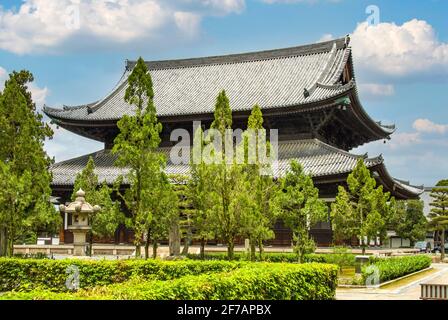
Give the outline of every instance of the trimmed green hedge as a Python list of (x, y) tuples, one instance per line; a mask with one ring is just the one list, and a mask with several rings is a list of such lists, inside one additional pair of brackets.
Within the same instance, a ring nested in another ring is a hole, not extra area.
[(116, 260), (112, 261), (102, 260), (98, 261), (69, 259), (61, 260), (50, 260), (18, 259), (0, 258), (0, 291), (18, 290), (23, 291), (39, 288), (54, 291), (66, 291), (66, 281), (69, 275), (67, 272), (71, 266), (76, 266), (79, 271), (80, 288), (86, 288), (123, 282), (135, 277), (145, 280), (168, 280), (190, 275), (197, 275), (209, 272), (221, 272), (234, 270), (245, 264), (244, 262), (212, 261), (191, 261), (187, 260), (181, 261), (139, 260)]
[[(304, 262), (310, 263), (314, 262), (319, 263), (325, 263), (341, 265), (342, 264), (345, 266), (355, 266), (355, 255), (350, 253), (330, 253), (328, 254), (307, 254), (304, 258)], [(297, 263), (297, 255), (294, 253), (263, 253), (263, 261), (268, 262), (280, 262)], [(208, 253), (204, 255), (205, 260), (227, 260), (227, 253)], [(234, 261), (245, 261), (249, 260), (248, 254), (239, 252), (234, 254)], [(197, 260), (201, 259), (199, 254), (188, 254), (187, 257), (193, 260)], [(260, 258), (258, 254), (256, 256), (256, 261), (260, 262)]]
[(362, 278), (364, 283), (369, 276), (373, 273), (371, 266), (376, 266), (379, 272), (380, 282), (383, 282), (398, 278), (426, 268), (430, 267), (432, 261), (431, 257), (424, 255), (416, 255), (412, 256), (408, 256), (387, 258), (381, 258), (373, 257), (369, 259), (370, 265), (363, 267), (362, 272)]
[(177, 279), (165, 281), (146, 281), (132, 280), (128, 282), (96, 288), (89, 290), (81, 290), (76, 293), (52, 293), (47, 291), (37, 290), (30, 292), (13, 292), (0, 296), (2, 300), (13, 299), (54, 299), (58, 300), (71, 299), (157, 300), (271, 300), (275, 299), (284, 300), (317, 300), (334, 299), (337, 282), (337, 267), (333, 265), (312, 263), (308, 264), (282, 264), (254, 263), (229, 272), (206, 274), (198, 276), (188, 276)]

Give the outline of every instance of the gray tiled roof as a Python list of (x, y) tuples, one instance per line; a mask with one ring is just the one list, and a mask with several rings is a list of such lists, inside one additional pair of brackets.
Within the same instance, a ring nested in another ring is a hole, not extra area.
[[(350, 50), (344, 38), (332, 41), (305, 46), (243, 54), (214, 57), (179, 60), (147, 62), (151, 72), (155, 95), (155, 104), (159, 116), (164, 116), (209, 113), (213, 113), (216, 97), (221, 90), (226, 90), (233, 111), (249, 110), (257, 103), (263, 108), (299, 107), (304, 104), (329, 99), (347, 91), (356, 85), (353, 81), (345, 85), (340, 85), (338, 81), (350, 56)], [(62, 109), (44, 108), (45, 113), (53, 118), (79, 120), (116, 120), (127, 114), (131, 114), (135, 111), (133, 107), (124, 102), (124, 94), (127, 87), (127, 78), (130, 71), (126, 71), (114, 90), (104, 99), (92, 104), (74, 107), (66, 107)], [(304, 90), (309, 91), (309, 96), (304, 96)], [(133, 62), (128, 62), (128, 66), (132, 67)]]
[[(308, 139), (285, 142), (279, 142), (278, 157), (278, 163), (273, 166), (275, 177), (283, 176), (288, 170), (290, 160), (295, 159), (303, 166), (305, 171), (315, 177), (320, 177), (351, 172), (354, 168), (359, 158), (364, 158), (367, 166), (370, 167), (383, 163), (382, 157), (373, 158), (369, 159), (361, 155), (354, 155), (345, 151), (335, 148), (316, 139)], [(100, 182), (105, 181), (112, 184), (119, 175), (126, 175), (127, 169), (118, 168), (113, 165), (117, 157), (107, 150), (102, 150), (97, 152), (54, 164), (51, 169), (53, 173), (53, 185), (73, 185), (76, 175), (85, 167), (90, 156), (94, 159), (96, 171)], [(183, 174), (188, 175), (189, 171), (189, 165), (175, 165), (168, 160), (166, 171), (167, 174)], [(161, 148), (162, 152), (168, 155), (171, 148)]]

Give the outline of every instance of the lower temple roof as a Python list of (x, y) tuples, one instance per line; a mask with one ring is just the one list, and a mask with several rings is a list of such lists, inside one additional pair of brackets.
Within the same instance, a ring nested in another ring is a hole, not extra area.
[[(359, 158), (363, 158), (367, 167), (372, 170), (378, 168), (375, 172), (384, 183), (393, 192), (398, 191), (410, 198), (417, 198), (423, 191), (421, 188), (415, 187), (393, 178), (390, 176), (385, 168), (382, 156), (374, 158), (369, 158), (365, 155), (355, 155), (329, 145), (317, 139), (304, 139), (306, 140), (280, 141), (278, 147), (278, 160), (272, 165), (274, 178), (282, 177), (289, 169), (289, 164), (291, 160), (297, 160), (303, 167), (306, 173), (311, 175), (314, 179), (340, 175), (348, 174), (354, 169)], [(101, 150), (96, 152), (54, 164), (51, 168), (53, 176), (53, 187), (73, 186), (77, 174), (83, 170), (87, 164), (89, 157), (93, 158), (96, 167), (95, 172), (98, 176), (99, 183), (105, 182), (111, 185), (120, 175), (124, 175), (124, 182), (126, 183), (127, 168), (119, 168), (114, 165), (118, 155), (112, 154), (110, 150)], [(189, 174), (189, 164), (173, 164), (169, 159), (169, 155), (171, 147), (160, 148), (160, 152), (166, 154), (168, 159), (165, 171), (168, 175), (176, 174), (185, 175)]]

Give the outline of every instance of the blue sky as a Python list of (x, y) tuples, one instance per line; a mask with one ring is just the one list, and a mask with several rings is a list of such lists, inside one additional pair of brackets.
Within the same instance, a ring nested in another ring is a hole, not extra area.
[[(11, 70), (30, 69), (36, 77), (31, 89), (39, 106), (75, 105), (94, 101), (106, 95), (118, 80), (123, 71), (125, 58), (134, 59), (141, 55), (147, 60), (216, 55), (299, 45), (351, 34), (360, 96), (365, 109), (374, 119), (396, 124), (398, 130), (385, 145), (381, 140), (352, 151), (373, 156), (383, 153), (390, 174), (417, 184), (432, 185), (440, 179), (448, 177), (448, 92), (448, 1), (440, 0), (374, 1), (352, 0), (99, 0), (0, 0), (0, 80)], [(46, 143), (47, 152), (59, 161), (101, 149), (102, 145), (58, 129), (53, 140)], [(365, 10), (371, 5), (375, 5), (378, 11)]]

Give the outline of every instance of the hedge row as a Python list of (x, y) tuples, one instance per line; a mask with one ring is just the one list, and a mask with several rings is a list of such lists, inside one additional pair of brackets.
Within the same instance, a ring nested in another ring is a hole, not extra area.
[(76, 268), (79, 272), (79, 288), (86, 288), (123, 282), (135, 277), (145, 280), (166, 280), (173, 279), (188, 275), (197, 275), (210, 272), (221, 272), (234, 270), (245, 264), (244, 262), (212, 261), (193, 261), (189, 260), (179, 261), (141, 260), (120, 260), (108, 261), (104, 260), (96, 261), (77, 260), (73, 259), (57, 260), (12, 259), (0, 258), (0, 291), (18, 290), (22, 291), (31, 290), (36, 288), (47, 289), (54, 291), (66, 291), (66, 281)]
[(308, 264), (282, 264), (255, 263), (229, 272), (207, 274), (196, 276), (189, 276), (167, 281), (144, 281), (132, 280), (124, 283), (94, 288), (90, 290), (81, 290), (76, 293), (53, 293), (41, 290), (36, 290), (29, 292), (13, 292), (0, 296), (0, 299), (54, 299), (58, 300), (71, 299), (102, 299), (125, 300), (268, 300), (315, 300), (334, 299), (337, 282), (337, 267), (333, 265), (312, 263)]
[(398, 278), (426, 268), (430, 267), (432, 260), (429, 256), (423, 255), (417, 255), (413, 256), (396, 257), (388, 258), (377, 258), (372, 257), (369, 262), (370, 262), (370, 266), (363, 267), (362, 274), (362, 278), (365, 283), (367, 278), (375, 272), (371, 266), (376, 266), (379, 273), (379, 278), (380, 282), (383, 282)]
[[(306, 254), (303, 261), (309, 263), (313, 262), (320, 263), (325, 263), (341, 265), (348, 266), (355, 266), (355, 255), (350, 253), (332, 253), (330, 254)], [(294, 253), (264, 253), (261, 260), (258, 254), (256, 256), (256, 261), (275, 262), (282, 262), (297, 263), (297, 255)], [(204, 257), (205, 260), (227, 260), (227, 253), (207, 253)], [(246, 261), (250, 259), (249, 254), (239, 252), (234, 254), (234, 261)], [(187, 256), (189, 259), (196, 260), (201, 259), (200, 254), (188, 254)]]

